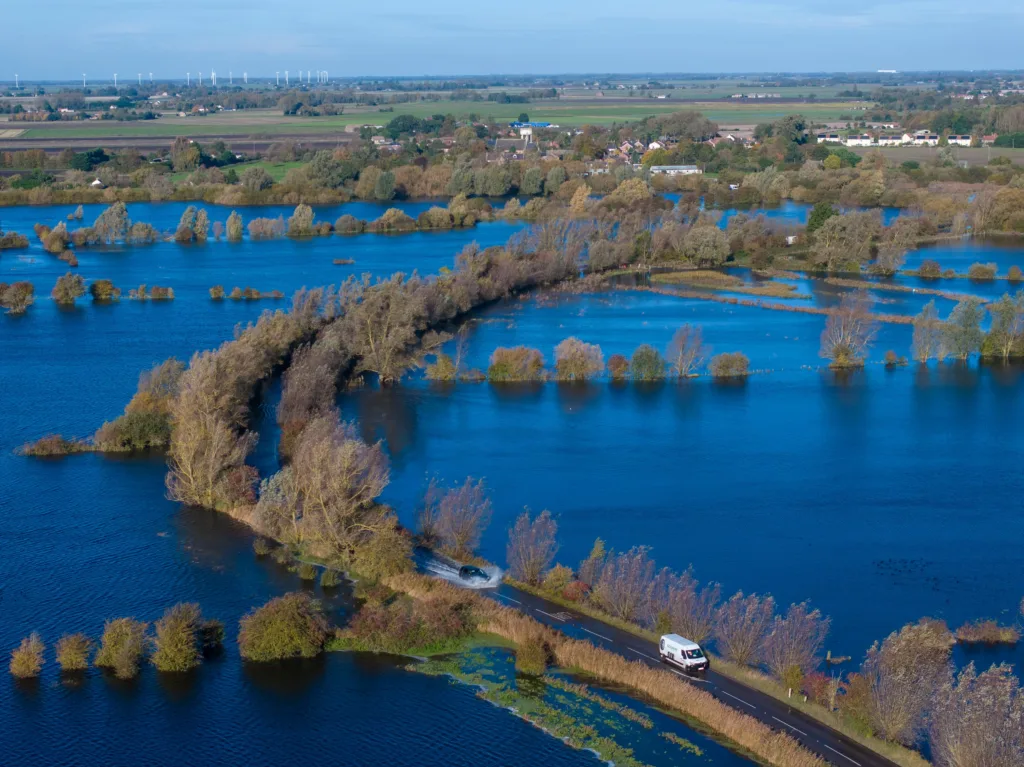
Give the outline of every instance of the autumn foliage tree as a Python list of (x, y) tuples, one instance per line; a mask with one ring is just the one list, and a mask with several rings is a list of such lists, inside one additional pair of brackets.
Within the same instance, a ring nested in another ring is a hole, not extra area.
[(872, 302), (865, 290), (844, 294), (838, 307), (829, 314), (821, 338), (820, 356), (831, 361), (830, 367), (837, 368), (862, 367), (868, 350), (877, 335), (878, 325), (871, 313)]
[(506, 552), (506, 559), (511, 576), (520, 581), (536, 586), (540, 584), (544, 573), (551, 565), (558, 550), (558, 545), (556, 540), (557, 524), (549, 511), (545, 510), (532, 519), (528, 508), (524, 510), (517, 518), (510, 532)]

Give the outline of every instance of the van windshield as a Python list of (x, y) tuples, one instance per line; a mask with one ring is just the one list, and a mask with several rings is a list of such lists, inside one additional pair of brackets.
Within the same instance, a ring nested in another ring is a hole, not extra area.
[(687, 658), (692, 659), (697, 659), (705, 657), (700, 649), (695, 649), (693, 650), (687, 650), (685, 651)]

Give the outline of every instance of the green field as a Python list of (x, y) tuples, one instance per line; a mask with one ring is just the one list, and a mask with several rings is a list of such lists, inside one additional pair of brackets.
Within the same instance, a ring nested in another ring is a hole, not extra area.
[(603, 125), (684, 110), (696, 110), (720, 124), (752, 124), (771, 121), (796, 111), (815, 121), (837, 120), (841, 114), (849, 114), (864, 105), (852, 102), (780, 103), (688, 102), (642, 98), (628, 99), (571, 99), (525, 104), (496, 104), (488, 102), (421, 102), (395, 106), (392, 111), (383, 112), (375, 108), (353, 110), (342, 115), (329, 117), (286, 117), (269, 110), (223, 113), (200, 118), (183, 118), (168, 116), (156, 121), (132, 122), (53, 123), (27, 129), (22, 137), (26, 139), (71, 139), (193, 136), (272, 137), (282, 135), (313, 136), (343, 132), (348, 125), (384, 124), (398, 115), (407, 114), (419, 117), (451, 112), (461, 119), (473, 115), (480, 119), (502, 122), (515, 120), (521, 112), (527, 112), (532, 120), (551, 122), (564, 127), (588, 124)]

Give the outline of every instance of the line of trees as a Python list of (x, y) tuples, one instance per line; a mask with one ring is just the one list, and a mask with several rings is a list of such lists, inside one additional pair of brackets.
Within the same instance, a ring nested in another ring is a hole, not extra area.
[[(939, 317), (934, 300), (930, 301), (913, 320), (912, 357), (922, 363), (934, 359), (965, 360), (976, 353), (985, 358), (1007, 360), (1024, 358), (1024, 290), (1019, 290), (1014, 294), (1005, 294), (996, 301), (986, 304), (979, 298), (969, 298), (959, 301), (944, 321)], [(992, 322), (987, 332), (981, 328), (987, 312)]]
[(937, 764), (943, 767), (1010, 767), (1024, 760), (1024, 693), (1009, 664), (998, 664), (979, 674), (973, 662), (958, 673), (950, 656), (955, 639), (944, 622), (926, 618), (908, 625), (870, 647), (859, 669), (844, 676), (819, 670), (830, 620), (804, 601), (778, 613), (772, 596), (738, 592), (724, 601), (719, 583), (699, 584), (690, 569), (680, 573), (656, 566), (646, 546), (622, 552), (608, 551), (600, 538), (576, 570), (557, 564), (557, 524), (548, 510), (534, 516), (527, 509), (517, 518), (509, 533), (506, 558), (511, 577), (549, 596), (583, 605), (613, 618), (658, 633), (676, 632), (700, 644), (708, 642), (727, 660), (739, 666), (766, 671), (784, 687), (804, 694), (861, 732), (916, 749), (926, 741)]

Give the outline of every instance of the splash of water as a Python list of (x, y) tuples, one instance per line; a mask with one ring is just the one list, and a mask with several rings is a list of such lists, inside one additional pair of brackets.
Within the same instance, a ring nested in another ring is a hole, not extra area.
[(429, 575), (443, 579), (461, 587), (475, 590), (495, 588), (500, 585), (504, 571), (496, 566), (480, 567), (488, 576), (487, 580), (464, 580), (459, 575), (460, 566), (456, 563), (435, 558), (431, 559), (423, 563), (423, 570)]

